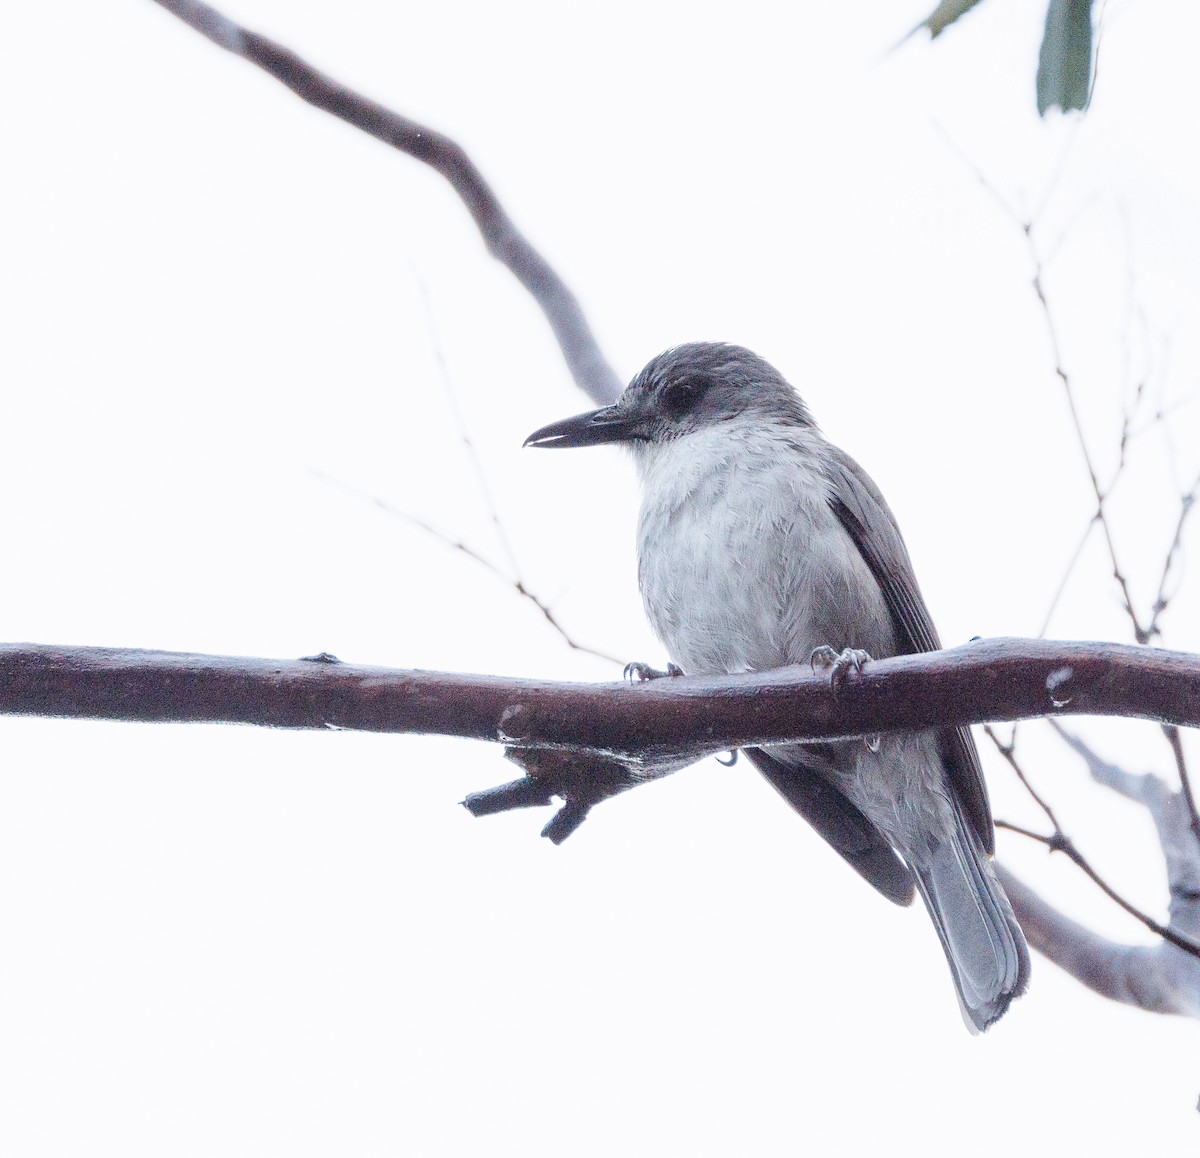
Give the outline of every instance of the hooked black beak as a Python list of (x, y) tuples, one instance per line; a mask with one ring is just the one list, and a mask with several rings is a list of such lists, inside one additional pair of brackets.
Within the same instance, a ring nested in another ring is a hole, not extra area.
[(523, 445), (527, 447), (566, 448), (627, 441), (638, 437), (632, 419), (613, 405), (565, 419), (537, 430), (526, 439)]

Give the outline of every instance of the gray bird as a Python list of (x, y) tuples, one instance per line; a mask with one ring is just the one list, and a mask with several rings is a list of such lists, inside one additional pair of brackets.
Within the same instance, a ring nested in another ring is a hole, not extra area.
[[(637, 533), (639, 585), (648, 618), (672, 660), (689, 674), (761, 672), (839, 652), (835, 673), (865, 658), (936, 650), (940, 644), (895, 520), (877, 487), (856, 462), (824, 438), (803, 401), (777, 370), (747, 349), (728, 344), (692, 343), (673, 348), (649, 362), (613, 405), (555, 423), (532, 434), (525, 445), (555, 448), (620, 442), (631, 449), (644, 490)], [(852, 867), (889, 899), (905, 906), (919, 889), (946, 953), (967, 1027), (979, 1032), (1001, 1017), (1027, 983), (1030, 965), (1025, 939), (990, 864), (995, 832), (974, 740), (967, 729), (952, 729), (822, 744), (775, 745), (747, 750), (747, 756), (774, 787)]]

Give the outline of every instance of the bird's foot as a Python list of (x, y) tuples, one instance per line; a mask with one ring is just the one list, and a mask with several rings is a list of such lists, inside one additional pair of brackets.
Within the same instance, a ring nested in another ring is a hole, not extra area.
[(623, 674), (625, 679), (631, 683), (643, 682), (657, 679), (682, 676), (684, 671), (677, 665), (669, 662), (665, 671), (654, 668), (650, 665), (641, 661), (632, 661), (625, 666)]
[(850, 677), (851, 669), (856, 675), (861, 673), (865, 665), (872, 657), (865, 650), (854, 648), (847, 648), (840, 652), (827, 645), (823, 645), (814, 649), (810, 656), (810, 667), (815, 672), (818, 667), (829, 670), (831, 686), (835, 693), (842, 689)]

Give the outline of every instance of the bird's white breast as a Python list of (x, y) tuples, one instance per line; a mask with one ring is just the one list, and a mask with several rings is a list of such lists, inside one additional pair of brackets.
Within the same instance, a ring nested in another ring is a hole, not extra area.
[(892, 631), (877, 583), (830, 507), (830, 484), (819, 466), (826, 443), (816, 430), (792, 427), (774, 428), (734, 420), (692, 432), (671, 442), (633, 445), (644, 494), (638, 526), (639, 585), (649, 620), (674, 661), (691, 673), (763, 670), (806, 660), (817, 645), (862, 647), (878, 656), (893, 652)]

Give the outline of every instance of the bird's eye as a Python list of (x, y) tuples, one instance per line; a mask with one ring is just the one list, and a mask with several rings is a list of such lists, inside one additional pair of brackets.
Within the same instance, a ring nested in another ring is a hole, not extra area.
[(672, 383), (665, 388), (662, 397), (662, 405), (671, 419), (678, 420), (694, 408), (707, 389), (707, 382), (701, 379), (684, 379)]

